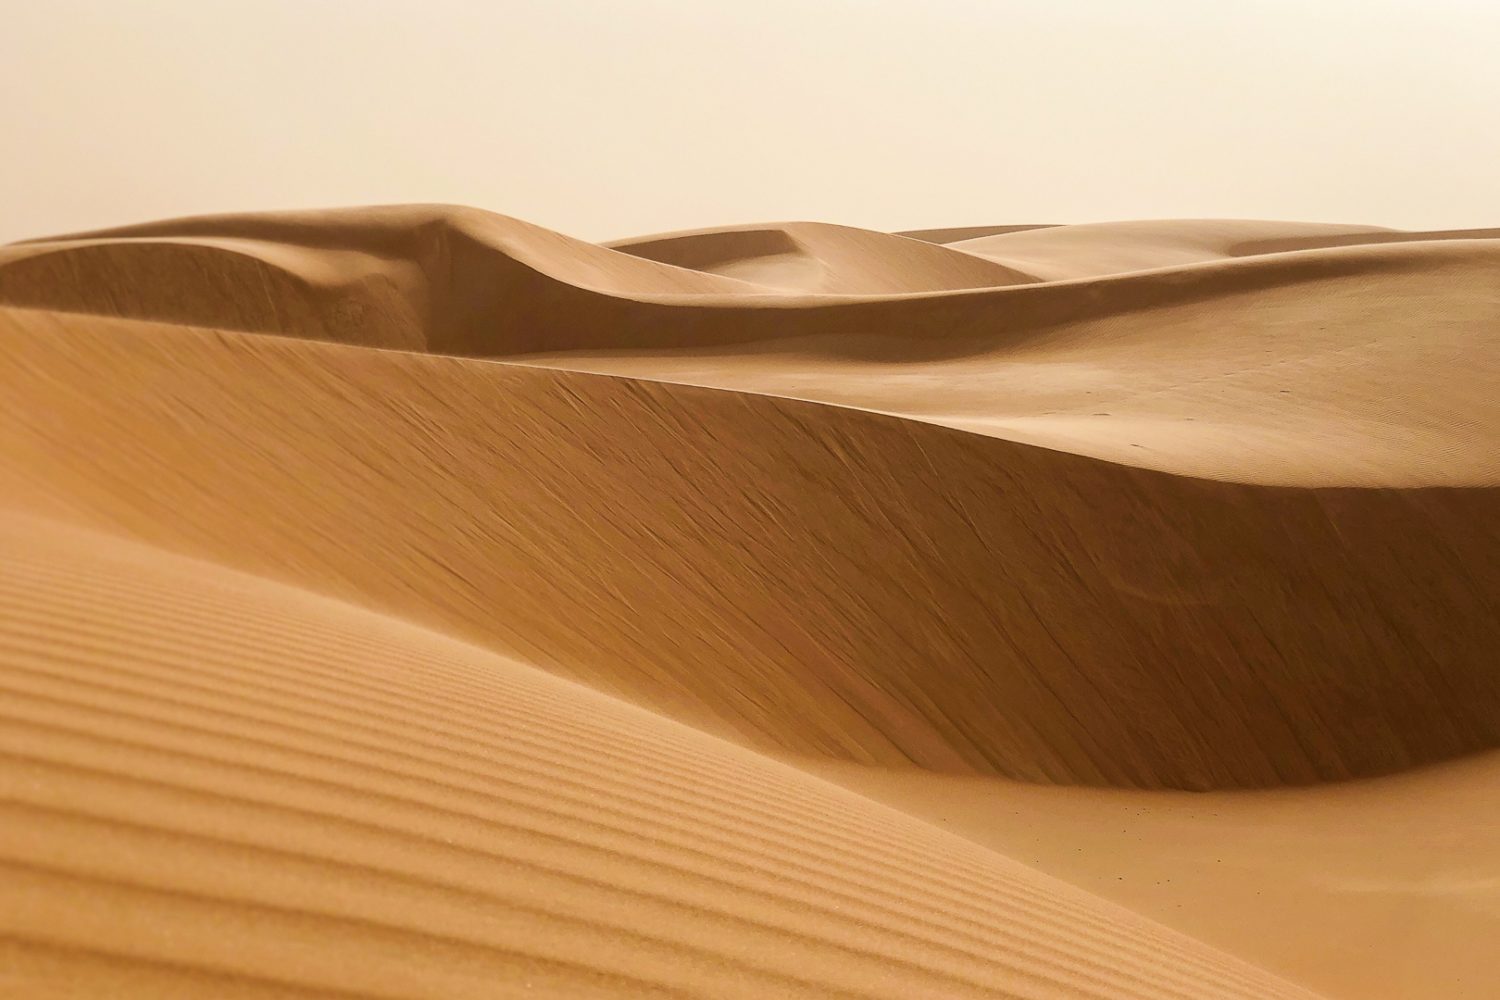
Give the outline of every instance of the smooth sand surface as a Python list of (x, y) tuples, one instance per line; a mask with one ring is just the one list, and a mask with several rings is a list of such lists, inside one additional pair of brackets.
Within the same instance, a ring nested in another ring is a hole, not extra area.
[(809, 769), (1200, 938), (1335, 998), (1484, 997), (1496, 979), (1495, 943), (1500, 934), (1500, 754), (1492, 752), (1401, 775), (1312, 788), (1210, 793), (1152, 792), (1043, 786), (983, 777), (864, 767), (825, 759), (797, 761)]
[(1496, 232), (1401, 233), (1369, 227), (1226, 221), (982, 227), (886, 234), (812, 223), (741, 226), (591, 244), (476, 209), (414, 206), (177, 220), (0, 247), (0, 504), (4, 517), (7, 798), (4, 962), (24, 993), (421, 996), (500, 995), (1278, 996), (1481, 996), (1500, 970), (1488, 951), (1500, 905), (1490, 750), (1500, 747), (1500, 289)]

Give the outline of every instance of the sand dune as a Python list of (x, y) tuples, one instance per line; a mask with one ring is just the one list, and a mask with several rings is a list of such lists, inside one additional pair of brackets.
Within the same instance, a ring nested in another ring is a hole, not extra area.
[(670, 234), (608, 244), (611, 248), (630, 255), (695, 270), (749, 280), (779, 290), (837, 294), (883, 294), (1002, 287), (1036, 280), (1025, 271), (924, 241), (845, 227), (811, 223), (793, 223), (774, 227), (745, 227)]
[(1010, 232), (1049, 228), (1050, 224), (1011, 224), (1009, 225), (952, 227), (903, 231), (894, 234), (937, 244), (948, 244), (964, 240)]
[(821, 759), (800, 759), (797, 764), (1173, 926), (1331, 996), (1363, 999), (1483, 996), (1495, 979), (1494, 943), (1500, 936), (1500, 839), (1494, 832), (1500, 805), (1500, 751), (1386, 778), (1306, 788), (1243, 792), (1189, 793), (1063, 788), (991, 778), (872, 768)]
[(966, 239), (943, 242), (956, 250), (999, 260), (1024, 261), (1046, 280), (1093, 277), (1155, 268), (1194, 264), (1264, 253), (1376, 244), (1401, 236), (1422, 238), (1430, 234), (1402, 234), (1376, 227), (1238, 220), (1153, 220), (1048, 227), (1032, 230), (977, 234)]
[[(1195, 478), (1299, 487), (1462, 487), (1500, 483), (1500, 410), (1493, 393), (1500, 371), (1493, 348), (1500, 307), (1493, 275), (1500, 266), (1500, 240), (1464, 239), (1317, 250), (1143, 272), (1088, 282), (1061, 282), (1005, 290), (1012, 298), (965, 302), (969, 325), (949, 324), (942, 309), (958, 306), (929, 300), (903, 304), (936, 307), (893, 336), (883, 322), (865, 333), (768, 337), (752, 345), (684, 344), (666, 348), (533, 352), (519, 359), (528, 363), (721, 387), (888, 412), (1012, 441)], [(1016, 328), (1027, 302), (1013, 297), (1031, 291), (1097, 302), (1114, 295), (1115, 308), (1070, 319), (1053, 317)]]
[(1020, 865), (785, 766), (486, 652), (292, 590), (19, 515), (4, 519), (4, 712), (3, 935), (21, 953), (6, 988), (46, 996), (59, 978), (103, 993), (130, 976), (144, 989), (194, 991), (219, 982), (248, 995), (296, 992), (370, 996), (737, 996), (1288, 997), (1306, 995), (1287, 984)]
[(64, 507), (157, 544), (312, 586), (508, 649), (711, 729), (762, 745), (954, 771), (979, 769), (1031, 780), (1198, 788), (1300, 783), (1390, 771), (1497, 745), (1500, 684), (1486, 667), (1497, 640), (1497, 500), (1492, 488), (1302, 489), (1193, 480), (912, 421), (753, 394), (45, 313), (12, 310), (7, 317), (5, 391), (23, 417), (0, 429), (10, 476), (40, 510)]
[[(1118, 817), (1150, 789), (1244, 789), (1394, 774), (1500, 747), (1500, 419), (1496, 234), (1237, 222), (1144, 223), (880, 233), (809, 223), (732, 227), (593, 245), (479, 210), (419, 206), (179, 220), (0, 247), (0, 484), (11, 527), (22, 656), (0, 661), (0, 681), (33, 677), (36, 655), (67, 685), (109, 660), (137, 686), (89, 695), (99, 735), (184, 712), (239, 713), (231, 741), (342, 740), (296, 693), (339, 690), (337, 725), (364, 734), (360, 760), (411, 795), (470, 796), (437, 757), (407, 774), (406, 703), (374, 700), (372, 683), (420, 684), (424, 740), (484, 765), (485, 784), (515, 777), (483, 747), (514, 738), (544, 748), (543, 770), (646, 817), (731, 779), (709, 817), (675, 812), (666, 855), (687, 850), (720, 889), (662, 902), (630, 879), (680, 888), (629, 851), (596, 870), (560, 847), (551, 860), (594, 896), (528, 874), (491, 895), (455, 896), (472, 872), (515, 872), (510, 846), (480, 858), (391, 845), (313, 818), (253, 820), (262, 843), (195, 842), (157, 768), (178, 737), (135, 729), (140, 752), (110, 777), (16, 778), (21, 785), (131, 810), (132, 849), (113, 854), (74, 812), (25, 798), (6, 861), (56, 839), (54, 854), (24, 870), (31, 923), (4, 947), (35, 984), (77, 974), (201, 993), (228, 974), (244, 992), (342, 989), (358, 995), (459, 995), (497, 977), (556, 995), (643, 991), (760, 995), (1264, 996), (1284, 988), (1230, 953), (1331, 996), (1411, 996), (1483, 975), (1479, 948), (1402, 952), (1403, 975), (1343, 975), (1340, 954), (1308, 957), (1307, 926), (1273, 919), (1293, 899), (1332, 919), (1357, 907), (1305, 889), (1305, 869), (1258, 869), (1273, 900), (1258, 912), (1236, 887), (1204, 881), (1192, 907), (1098, 883), (1065, 850), (1091, 843), (1082, 815)], [(92, 897), (250, 936), (257, 950), (198, 961), (145, 931), (110, 950), (51, 914)], [(845, 910), (817, 917), (791, 876), (758, 873), (753, 901), (730, 900), (746, 843), (727, 836), (751, 816), (782, 839), (756, 842), (917, 923)], [(321, 795), (359, 798), (366, 786), (325, 751), (297, 742), (296, 775), (318, 762)], [(1473, 894), (1429, 893), (1451, 938), (1482, 940)], [(1026, 810), (1059, 848), (1042, 859), (1003, 829), (1006, 811)], [(456, 809), (453, 827), (503, 833), (516, 800)], [(1016, 857), (1211, 943), (1197, 944), (1014, 863)], [(1135, 855), (1130, 872), (1196, 864), (1230, 833), (1209, 828), (1198, 855)], [(1117, 790), (1058, 790), (1090, 804), (1070, 813), (1001, 779)], [(1213, 919), (1217, 891), (1241, 903), (1254, 934)], [(271, 672), (277, 694), (254, 711), (231, 704)], [(648, 796), (631, 752), (593, 753), (622, 739), (652, 760)], [(389, 977), (360, 953), (422, 954)], [(49, 619), (60, 637), (112, 632), (107, 649), (43, 637)], [(1372, 852), (1342, 875), (1379, 883), (1383, 862)], [(961, 840), (936, 831), (972, 791)], [(249, 760), (230, 755), (195, 777), (212, 785)], [(196, 866), (173, 873), (164, 845), (190, 844)], [(462, 686), (423, 671), (439, 647)], [(804, 772), (829, 775), (900, 810), (842, 792)], [(1045, 921), (1017, 898), (1067, 901)], [(1192, 837), (1186, 820), (1156, 828), (1163, 842)], [(353, 961), (369, 979), (339, 984), (331, 971)], [(337, 914), (306, 909), (336, 884)]]
[[(0, 248), (0, 303), (493, 358), (803, 398), (900, 414), (996, 437), (1193, 477), (1303, 486), (1467, 486), (1500, 478), (1500, 417), (1489, 392), (1497, 374), (1492, 352), (1452, 363), (1500, 314), (1493, 278), (1500, 247), (1490, 231), (1421, 234), (1279, 223), (1133, 223), (1031, 229), (954, 245), (1020, 241), (1018, 263), (1030, 273), (1104, 268), (1087, 260), (1090, 247), (1124, 272), (1038, 283), (982, 258), (909, 239), (809, 223), (648, 238), (617, 252), (477, 210), (414, 207), (182, 220)], [(887, 287), (880, 293), (813, 291), (829, 281)], [(753, 283), (712, 269), (782, 277), (796, 289)], [(1243, 248), (1263, 245), (1303, 247), (1245, 257)]]

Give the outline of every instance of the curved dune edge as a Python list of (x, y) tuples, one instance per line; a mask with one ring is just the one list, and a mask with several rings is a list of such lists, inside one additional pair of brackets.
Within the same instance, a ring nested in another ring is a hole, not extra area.
[(894, 235), (945, 245), (963, 240), (1006, 233), (1050, 228), (1053, 224), (1016, 224), (981, 226), (948, 227), (916, 230), (897, 231)]
[(1212, 788), (1311, 783), (1394, 771), (1500, 745), (1500, 680), (1489, 667), (1500, 638), (1500, 497), (1492, 489), (1308, 490), (1188, 480), (899, 419), (752, 394), (55, 313), (0, 310), (0, 385), (19, 417), (0, 426), (0, 457), (14, 502), (75, 517), (160, 545), (411, 617), (752, 745), (852, 760), (1063, 783)]
[(1, 781), (6, 785), (0, 834), (0, 985), (29, 994), (94, 991), (229, 996), (496, 996), (521, 991), (560, 996), (1310, 997), (1309, 993), (1119, 908), (799, 771), (494, 654), (324, 599), (100, 535), (13, 513), (0, 519), (7, 560), (0, 564)]
[(951, 250), (978, 255), (998, 262), (1026, 260), (1041, 280), (1091, 278), (1156, 268), (1209, 263), (1239, 257), (1291, 251), (1378, 245), (1403, 239), (1432, 241), (1447, 238), (1485, 238), (1495, 231), (1404, 233), (1381, 227), (1251, 220), (1173, 220), (1090, 223), (981, 234), (945, 243)]
[(512, 359), (566, 368), (681, 381), (859, 407), (1133, 466), (1203, 478), (1276, 485), (1402, 487), (1500, 485), (1500, 408), (1494, 401), (1493, 331), (1500, 328), (1500, 302), (1492, 278), (1500, 259), (1497, 230), (1403, 233), (1366, 227), (1229, 221), (1129, 223), (1031, 228), (940, 246), (894, 235), (809, 223), (710, 230), (597, 246), (484, 211), (437, 206), (395, 207), (175, 220), (0, 248), (0, 303), (439, 353)]
[(688, 269), (745, 279), (785, 291), (853, 295), (952, 291), (1023, 284), (1036, 280), (1025, 270), (921, 240), (834, 225), (802, 222), (767, 226), (749, 226), (682, 232), (607, 244), (609, 248), (628, 255)]

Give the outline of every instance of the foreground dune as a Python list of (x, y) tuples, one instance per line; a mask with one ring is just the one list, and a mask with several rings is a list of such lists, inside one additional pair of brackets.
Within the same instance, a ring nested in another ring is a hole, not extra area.
[[(1197, 221), (880, 233), (803, 222), (668, 234), (597, 246), (478, 210), (417, 207), (178, 220), (0, 248), (0, 384), (14, 416), (0, 426), (0, 503), (11, 508), (17, 595), (37, 594), (0, 678), (32, 678), (43, 655), (57, 683), (74, 684), (103, 657), (135, 680), (92, 706), (101, 736), (130, 720), (223, 712), (275, 665), (277, 696), (237, 723), (238, 740), (338, 740), (333, 724), (380, 740), (360, 759), (412, 795), (478, 795), (433, 757), (408, 774), (403, 695), (377, 709), (360, 685), (417, 683), (430, 746), (483, 765), (482, 785), (515, 777), (486, 750), (513, 736), (545, 749), (549, 771), (644, 816), (664, 811), (616, 743), (651, 746), (651, 787), (689, 804), (717, 786), (715, 822), (787, 830), (759, 847), (828, 875), (859, 858), (858, 891), (928, 923), (809, 911), (786, 877), (760, 874), (752, 914), (700, 895), (692, 920), (635, 886), (634, 854), (586, 872), (613, 922), (568, 924), (593, 902), (526, 880), (466, 905), (440, 886), (469, 885), (468, 866), (517, 864), (506, 846), (479, 860), (404, 848), (386, 855), (346, 828), (315, 825), (320, 859), (272, 877), (250, 845), (214, 845), (180, 886), (160, 864), (178, 807), (17, 770), (18, 786), (130, 807), (143, 847), (114, 855), (46, 809), (17, 816), (17, 853), (59, 838), (53, 867), (26, 880), (32, 923), (7, 947), (37, 983), (72, 965), (93, 931), (44, 932), (61, 906), (133, 885), (181, 921), (200, 904), (247, 935), (329, 878), (348, 885), (339, 925), (296, 954), (271, 930), (239, 966), (218, 957), (192, 969), (145, 937), (95, 949), (82, 976), (177, 976), (188, 993), (233, 968), (238, 986), (456, 995), (495, 975), (564, 995), (659, 988), (711, 995), (811, 994), (1276, 996), (1283, 975), (1331, 996), (1428, 996), (1479, 979), (1494, 891), (1426, 893), (1454, 947), (1381, 951), (1403, 974), (1339, 975), (1340, 953), (1308, 957), (1309, 924), (1275, 920), (1277, 900), (1329, 916), (1374, 912), (1309, 885), (1305, 868), (1256, 869), (1273, 897), (1261, 911), (1234, 885), (1201, 881), (1192, 907), (1107, 884), (1068, 859), (1097, 820), (1157, 802), (1138, 789), (1244, 789), (1390, 775), (1500, 747), (1500, 405), (1496, 404), (1500, 242), (1493, 231), (1416, 234), (1354, 226)], [(1196, 853), (1119, 854), (1128, 873), (1196, 865), (1233, 837), (1186, 812), (1153, 836), (1207, 845)], [(397, 938), (429, 964), (339, 988), (329, 970)], [(744, 872), (738, 849), (689, 810), (671, 835), (700, 862)], [(155, 602), (186, 618), (97, 648), (66, 640), (146, 616)], [(171, 729), (143, 722), (141, 757), (114, 776), (151, 782)], [(1200, 945), (1015, 864), (1012, 855), (1212, 943)], [(257, 850), (306, 850), (297, 824), (264, 817)], [(1055, 920), (1012, 905), (1001, 884), (1074, 908)], [(320, 796), (358, 795), (363, 777), (319, 771)], [(1341, 884), (1382, 879), (1379, 852), (1369, 852)], [(296, 716), (330, 682), (339, 715)], [(1017, 829), (1044, 829), (1057, 850), (1032, 856)], [(439, 646), (464, 685), (423, 672)], [(334, 875), (346, 837), (365, 874)], [(1401, 877), (1419, 886), (1456, 877), (1415, 865)], [(886, 801), (899, 813), (805, 775), (809, 770)], [(1390, 924), (1369, 920), (1360, 940), (1397, 940)], [(504, 823), (464, 805), (454, 823)], [(1248, 915), (1226, 927), (1218, 892)], [(1465, 884), (1494, 884), (1481, 857)], [(1014, 780), (1117, 790), (1029, 789)], [(91, 857), (117, 865), (85, 885)]]
[(0, 835), (6, 906), (0, 909), (8, 993), (177, 991), (230, 995), (629, 996), (1260, 997), (1305, 995), (1287, 984), (1029, 869), (780, 764), (484, 651), (279, 586), (19, 515), (0, 521), (8, 558), (3, 566), (4, 814)]

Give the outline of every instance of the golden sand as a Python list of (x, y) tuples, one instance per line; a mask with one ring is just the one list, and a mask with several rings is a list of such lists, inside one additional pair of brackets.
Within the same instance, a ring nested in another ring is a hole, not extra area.
[(1500, 745), (1500, 235), (1226, 220), (997, 227), (890, 234), (812, 223), (732, 227), (594, 245), (479, 210), (417, 206), (180, 220), (0, 247), (0, 545), (0, 782), (0, 993), (46, 996), (403, 996), (1480, 997), (1500, 972), (1500, 793), (1492, 751)]

